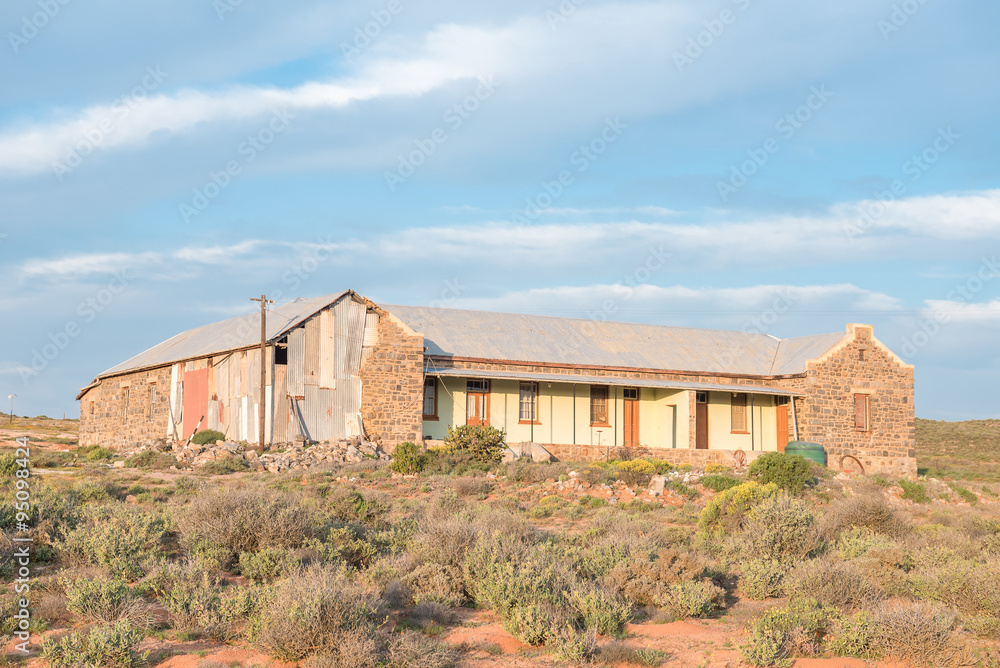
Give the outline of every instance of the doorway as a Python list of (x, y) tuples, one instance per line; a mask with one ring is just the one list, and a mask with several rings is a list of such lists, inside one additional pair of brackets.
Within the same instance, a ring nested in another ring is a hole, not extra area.
[(639, 390), (636, 388), (623, 388), (623, 397), (624, 439), (624, 445), (628, 447), (636, 447), (640, 444), (639, 437)]
[(467, 424), (475, 426), (484, 426), (490, 424), (490, 385), (488, 380), (467, 380)]
[(695, 443), (696, 449), (708, 449), (709, 438), (708, 429), (709, 425), (708, 414), (708, 392), (696, 392), (695, 433)]
[(776, 407), (775, 411), (776, 415), (777, 449), (780, 452), (784, 452), (789, 439), (788, 408), (788, 403), (789, 399), (786, 397), (776, 397)]

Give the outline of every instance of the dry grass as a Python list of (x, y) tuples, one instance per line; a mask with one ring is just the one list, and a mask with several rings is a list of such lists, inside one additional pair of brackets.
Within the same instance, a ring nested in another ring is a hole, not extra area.
[(996, 457), (1000, 449), (1000, 419), (951, 422), (918, 419), (916, 421), (916, 447), (919, 473), (938, 478), (949, 478), (991, 483), (1000, 482), (1000, 460)]

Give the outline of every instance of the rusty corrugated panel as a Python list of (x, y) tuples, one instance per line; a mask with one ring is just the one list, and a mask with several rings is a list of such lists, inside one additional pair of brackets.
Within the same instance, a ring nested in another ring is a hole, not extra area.
[(219, 401), (209, 399), (207, 407), (207, 425), (203, 424), (202, 429), (211, 429), (219, 431), (224, 431), (220, 428), (219, 411)]
[(336, 390), (320, 388), (317, 393), (316, 406), (311, 411), (315, 410), (316, 422), (315, 440), (322, 441), (329, 440), (340, 436), (335, 425), (336, 421), (334, 417), (334, 396), (339, 392)]
[(307, 385), (305, 387), (305, 400), (299, 403), (307, 432), (312, 440), (318, 440), (321, 405), (320, 398), (320, 390), (317, 385)]
[(231, 362), (233, 358), (230, 354), (220, 359), (220, 360), (215, 366), (216, 372), (217, 384), (218, 401), (222, 403), (225, 408), (219, 411), (219, 430), (228, 435), (229, 429), (230, 411), (225, 409), (232, 405), (232, 396), (230, 391), (231, 377)]
[(305, 343), (305, 328), (299, 327), (288, 333), (288, 374), (287, 379), (288, 393), (293, 396), (304, 396)]
[(275, 365), (274, 388), (273, 429), (272, 443), (280, 443), (289, 441), (288, 433), (289, 421), (289, 412), (287, 390), (287, 365)]
[[(428, 355), (595, 366), (653, 369), (766, 376), (770, 375), (779, 347), (779, 340), (766, 334), (637, 324), (545, 316), (392, 305), (383, 307), (417, 332), (424, 333)], [(807, 370), (790, 364), (782, 364), (783, 373), (799, 373)], [(818, 347), (826, 341), (821, 337), (815, 337)], [(830, 335), (830, 340), (839, 340), (843, 335)]]

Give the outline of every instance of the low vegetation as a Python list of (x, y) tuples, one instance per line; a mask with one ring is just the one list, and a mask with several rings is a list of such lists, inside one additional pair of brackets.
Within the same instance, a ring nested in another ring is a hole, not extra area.
[[(185, 638), (208, 650), (234, 644), (275, 661), (297, 662), (305, 668), (449, 668), (465, 662), (498, 665), (640, 666), (681, 665), (674, 636), (650, 633), (658, 624), (691, 618), (729, 634), (730, 642), (709, 649), (721, 663), (788, 667), (798, 657), (854, 657), (869, 661), (908, 661), (917, 666), (996, 666), (1000, 660), (1000, 589), (1000, 501), (980, 483), (833, 477), (795, 456), (766, 456), (747, 472), (719, 466), (689, 475), (638, 450), (612, 461), (540, 464), (498, 461), (495, 432), (464, 430), (440, 450), (401, 445), (392, 464), (371, 460), (314, 471), (215, 478), (162, 472), (151, 457), (122, 470), (92, 465), (32, 478), (30, 529), (38, 561), (45, 560), (31, 593), (34, 631), (48, 631), (40, 653), (49, 666), (149, 667), (165, 658), (156, 648)], [(9, 538), (19, 529), (13, 509), (14, 480), (0, 480), (0, 530)], [(467, 633), (491, 624), (510, 642), (502, 647)], [(655, 474), (668, 476), (661, 495), (643, 491)], [(16, 604), (10, 590), (0, 598), (5, 620)], [(11, 552), (0, 550), (0, 566), (9, 569)]]

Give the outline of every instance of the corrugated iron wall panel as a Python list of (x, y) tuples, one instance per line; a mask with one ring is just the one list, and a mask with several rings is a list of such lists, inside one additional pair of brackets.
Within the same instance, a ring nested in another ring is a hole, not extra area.
[(305, 351), (304, 384), (318, 386), (319, 380), (320, 350), (320, 325), (318, 316), (307, 321), (305, 325)]
[(307, 434), (310, 440), (318, 440), (320, 401), (320, 389), (315, 385), (307, 385), (305, 387), (305, 398), (304, 402), (300, 402), (300, 406)]
[(330, 389), (336, 389), (335, 360), (336, 350), (338, 346), (335, 328), (335, 318), (333, 309), (328, 309), (323, 311), (314, 319), (319, 321), (319, 337), (320, 341), (319, 362), (319, 384), (321, 388)]
[(295, 396), (304, 396), (304, 381), (303, 383), (305, 364), (305, 328), (296, 328), (288, 334), (288, 367), (287, 386), (288, 394)]
[(366, 315), (362, 353), (362, 364), (370, 358), (374, 349), (378, 342), (378, 325), (379, 317), (376, 311), (368, 311)]
[(338, 437), (336, 433), (336, 422), (334, 419), (334, 396), (339, 392), (336, 390), (319, 388), (317, 399), (318, 404), (315, 406), (315, 410), (317, 421), (317, 428), (314, 438), (319, 441), (330, 440)]
[(218, 401), (216, 400), (209, 399), (207, 406), (207, 425), (203, 425), (201, 429), (211, 429), (221, 431), (220, 427), (219, 416)]
[(275, 365), (274, 398), (273, 443), (282, 443), (290, 440), (288, 433), (289, 429), (289, 413), (286, 381), (287, 383), (287, 365)]

